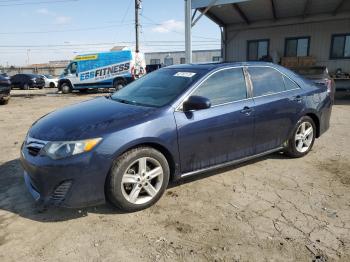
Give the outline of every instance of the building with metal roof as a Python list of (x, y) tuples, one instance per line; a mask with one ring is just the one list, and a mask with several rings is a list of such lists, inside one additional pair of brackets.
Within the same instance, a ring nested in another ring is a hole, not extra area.
[(265, 59), (291, 67), (315, 65), (323, 65), (328, 67), (331, 72), (341, 69), (350, 73), (350, 0), (344, 0), (224, 0), (185, 0), (186, 39), (187, 61), (191, 61), (191, 29), (204, 14), (221, 28), (222, 36), (222, 56), (225, 61), (240, 61), (261, 60)]

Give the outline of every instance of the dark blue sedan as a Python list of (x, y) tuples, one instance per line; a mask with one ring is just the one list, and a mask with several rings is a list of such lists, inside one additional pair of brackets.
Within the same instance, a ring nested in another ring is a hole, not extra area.
[(24, 168), (24, 176), (28, 188), (36, 200), (43, 203), (71, 207), (79, 207), (104, 203), (106, 199), (118, 207), (126, 211), (134, 211), (143, 209), (152, 205), (161, 197), (170, 181), (241, 162), (264, 155), (280, 151), (291, 157), (303, 157), (310, 151), (316, 138), (320, 137), (329, 127), (332, 104), (330, 95), (325, 86), (318, 86), (288, 70), (280, 66), (268, 63), (234, 63), (228, 64), (182, 65), (164, 68), (147, 75), (108, 97), (102, 97), (70, 106), (47, 115), (35, 122), (29, 131), (21, 150), (21, 162)]

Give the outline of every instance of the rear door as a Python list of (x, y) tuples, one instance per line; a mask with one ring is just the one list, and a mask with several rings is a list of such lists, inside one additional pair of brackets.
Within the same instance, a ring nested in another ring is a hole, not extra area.
[(174, 113), (178, 129), (178, 139), (180, 155), (181, 169), (182, 173), (186, 173), (245, 157), (254, 153), (253, 139), (254, 125), (252, 106), (253, 108), (253, 101), (247, 94), (247, 88), (244, 73), (242, 68), (230, 68), (221, 70), (213, 74), (198, 87), (191, 95), (207, 97), (211, 102), (212, 106), (208, 109), (191, 112), (183, 112), (179, 110)]
[(288, 139), (290, 134), (294, 127), (303, 108), (303, 98), (302, 98), (299, 86), (290, 78), (271, 67), (263, 66), (253, 66), (248, 68), (249, 73), (252, 85), (252, 92), (255, 105), (255, 138), (256, 154), (281, 147), (284, 142)]

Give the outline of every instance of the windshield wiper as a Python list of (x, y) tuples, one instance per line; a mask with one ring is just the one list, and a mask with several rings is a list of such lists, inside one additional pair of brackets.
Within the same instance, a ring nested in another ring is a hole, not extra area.
[(116, 98), (113, 98), (112, 96), (110, 97), (113, 101), (114, 100), (121, 103), (128, 104), (136, 104), (133, 102), (128, 100)]
[(125, 100), (126, 99), (115, 98), (112, 96), (108, 97), (108, 98), (121, 103), (133, 105), (147, 107), (157, 107), (152, 105), (140, 103), (135, 101)]

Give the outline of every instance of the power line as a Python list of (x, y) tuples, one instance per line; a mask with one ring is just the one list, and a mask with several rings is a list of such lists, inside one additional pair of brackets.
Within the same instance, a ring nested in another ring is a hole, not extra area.
[[(141, 16), (151, 22), (155, 25), (161, 26), (164, 25), (142, 14), (141, 15)], [(206, 39), (210, 39), (220, 41), (220, 39), (206, 37), (195, 35), (191, 35), (196, 38)], [(169, 29), (167, 29), (171, 32), (185, 36), (183, 35), (185, 34), (174, 30)]]
[[(28, 44), (24, 45), (0, 45), (0, 48), (8, 48), (15, 47), (13, 48), (20, 47), (26, 48), (31, 47), (29, 48), (38, 47), (67, 47), (96, 46), (108, 45), (125, 44), (133, 44), (136, 42), (134, 41), (120, 41), (116, 42), (112, 42), (92, 43), (70, 44), (58, 44), (38, 45), (32, 45)], [(143, 43), (183, 43), (183, 41), (179, 40), (144, 40)], [(212, 40), (195, 40), (192, 42), (197, 43), (216, 43), (216, 41)]]
[(133, 25), (133, 23), (128, 23), (130, 24), (124, 24), (110, 25), (95, 27), (84, 28), (76, 29), (57, 30), (38, 31), (31, 31), (13, 32), (0, 32), (0, 35), (5, 35), (22, 34), (42, 34), (51, 33), (70, 32), (86, 31), (93, 30), (97, 30), (103, 28), (111, 28), (127, 26)]
[(121, 21), (122, 24), (126, 18), (127, 14), (128, 14), (133, 0), (129, 0), (129, 3), (127, 8), (125, 12)]
[[(76, 2), (80, 0), (55, 0), (53, 1), (48, 1), (30, 2), (20, 2), (8, 4), (0, 4), (0, 7), (20, 6), (26, 5), (30, 5), (47, 4), (63, 3), (70, 2)], [(3, 2), (7, 2), (7, 1), (0, 1)]]

